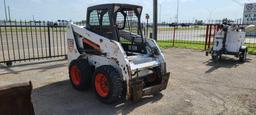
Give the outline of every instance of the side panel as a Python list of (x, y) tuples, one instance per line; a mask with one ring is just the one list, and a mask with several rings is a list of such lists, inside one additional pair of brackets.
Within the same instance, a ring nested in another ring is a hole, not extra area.
[(218, 51), (222, 49), (223, 44), (222, 44), (224, 37), (224, 32), (220, 31), (218, 31), (215, 36), (213, 45), (213, 49), (214, 51)]
[[(100, 55), (103, 57), (110, 60), (114, 60), (115, 62), (119, 67), (122, 73), (124, 81), (125, 80), (126, 80), (130, 77), (129, 72), (129, 62), (127, 59), (127, 58), (126, 54), (121, 45), (117, 42), (113, 40), (110, 40), (106, 38), (96, 34), (92, 32), (87, 30), (87, 29), (74, 25), (72, 25), (72, 28), (75, 33), (80, 35), (87, 39), (96, 44), (100, 47), (100, 53), (101, 51), (103, 55)], [(100, 62), (101, 60), (97, 61)], [(110, 64), (107, 65), (111, 65), (111, 62)]]
[(78, 51), (75, 40), (73, 31), (72, 26), (73, 25), (69, 25), (69, 27), (66, 34), (67, 38), (66, 40), (67, 46), (67, 55), (69, 64), (74, 60), (76, 60), (80, 55), (80, 53)]
[(95, 66), (95, 68), (97, 68), (104, 65), (109, 65), (113, 66), (113, 67), (118, 69), (119, 72), (123, 72), (122, 71), (119, 66), (116, 62), (115, 60), (106, 58), (107, 57), (96, 55), (88, 55), (88, 58), (89, 62)]
[(245, 32), (241, 32), (232, 31), (228, 32), (227, 36), (226, 47), (226, 48), (228, 52), (239, 52), (240, 49), (243, 44), (244, 44)]
[(157, 44), (155, 40), (153, 39), (148, 39), (147, 41), (151, 48), (152, 47), (156, 47), (159, 53), (158, 57), (157, 55), (155, 59), (159, 62), (160, 62), (161, 69), (162, 71), (163, 69), (162, 74), (166, 73), (166, 65), (165, 58), (160, 48)]

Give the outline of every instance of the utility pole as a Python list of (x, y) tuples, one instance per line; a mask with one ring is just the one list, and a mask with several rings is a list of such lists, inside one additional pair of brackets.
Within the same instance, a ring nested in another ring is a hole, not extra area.
[(8, 11), (9, 21), (11, 21), (11, 17), (10, 8), (8, 5)]
[(158, 15), (157, 17), (158, 13), (157, 11), (158, 9), (157, 10), (158, 5), (157, 0), (153, 0), (153, 40), (154, 38), (157, 42), (157, 21), (158, 23), (157, 19), (158, 21)]
[(176, 19), (178, 20), (176, 20), (178, 25), (179, 21), (179, 0), (177, 0), (177, 14)]
[(4, 4), (5, 16), (6, 22), (8, 20), (7, 13), (6, 5), (6, 1), (4, 0)]
[(209, 8), (208, 13), (209, 11), (208, 23), (210, 23), (212, 18), (213, 10), (210, 10)]

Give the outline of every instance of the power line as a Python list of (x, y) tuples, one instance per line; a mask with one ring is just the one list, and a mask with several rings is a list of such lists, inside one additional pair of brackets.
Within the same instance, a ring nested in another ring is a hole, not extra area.
[(244, 4), (237, 0), (232, 0), (233, 2), (241, 6), (245, 5)]

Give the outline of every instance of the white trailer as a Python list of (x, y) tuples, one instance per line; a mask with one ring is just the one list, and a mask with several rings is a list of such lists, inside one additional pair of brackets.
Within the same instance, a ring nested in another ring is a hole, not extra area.
[(223, 54), (224, 55), (233, 55), (236, 57), (238, 57), (241, 62), (245, 62), (247, 57), (248, 48), (244, 45), (245, 43), (245, 33), (246, 35), (245, 28), (243, 27), (238, 26), (240, 25), (233, 25), (227, 20), (223, 20), (223, 23), (220, 27), (219, 31), (217, 31), (214, 37), (213, 47), (205, 53), (208, 55), (208, 53), (211, 53), (212, 58), (215, 62), (220, 60)]

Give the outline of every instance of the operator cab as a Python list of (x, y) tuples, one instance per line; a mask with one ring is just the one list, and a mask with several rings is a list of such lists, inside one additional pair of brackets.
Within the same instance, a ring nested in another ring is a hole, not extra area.
[(104, 5), (99, 5), (93, 6), (88, 8), (87, 15), (87, 20), (86, 29), (112, 40), (118, 41), (122, 46), (128, 56), (132, 55), (141, 54), (146, 54), (145, 41), (145, 39), (143, 38), (141, 22), (140, 23), (141, 18), (142, 8), (141, 6), (126, 4), (102, 4)]

